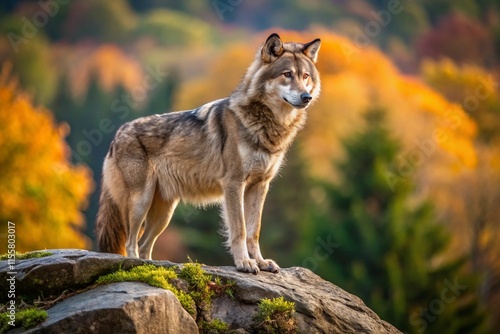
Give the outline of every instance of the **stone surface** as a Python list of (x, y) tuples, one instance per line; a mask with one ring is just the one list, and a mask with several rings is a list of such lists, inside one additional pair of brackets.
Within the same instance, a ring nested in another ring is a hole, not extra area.
[[(307, 269), (296, 267), (283, 269), (277, 274), (262, 272), (257, 275), (237, 272), (234, 267), (217, 267), (203, 266), (206, 272), (218, 277), (236, 282), (233, 299), (226, 295), (217, 296), (212, 302), (211, 315), (224, 321), (231, 325), (231, 329), (238, 329), (238, 333), (253, 332), (257, 310), (257, 304), (261, 299), (282, 296), (287, 300), (295, 302), (300, 333), (400, 333), (396, 328), (382, 320), (357, 297), (322, 279)], [(197, 332), (194, 321), (182, 308), (172, 293), (140, 283), (116, 283), (111, 285), (98, 287), (70, 298), (53, 306), (48, 312), (49, 318), (30, 332), (35, 333), (74, 333), (177, 333), (178, 326), (182, 326), (181, 333)], [(169, 267), (176, 264), (166, 261), (149, 261), (127, 258), (119, 255), (77, 250), (49, 250), (55, 254), (44, 258), (23, 260), (16, 263), (16, 289), (20, 292), (31, 295), (43, 294), (45, 296), (91, 285), (98, 277), (121, 268), (128, 269), (146, 262)], [(10, 271), (6, 261), (0, 261), (0, 288), (5, 292), (7, 271)]]
[(171, 292), (142, 283), (130, 282), (122, 282), (98, 287), (65, 300), (57, 304), (48, 310), (48, 320), (27, 331), (19, 329), (19, 333), (51, 333), (55, 334), (66, 333), (76, 334), (81, 333), (119, 333), (123, 334), (134, 333), (141, 333), (145, 334), (154, 333), (176, 334), (181, 333), (198, 333), (198, 329), (195, 321), (183, 308), (175, 295)]
[[(115, 254), (106, 254), (82, 250), (70, 250), (46, 250), (54, 254), (52, 256), (22, 260), (16, 262), (15, 268), (17, 285), (16, 288), (18, 295), (28, 295), (39, 291), (43, 291), (48, 294), (57, 293), (67, 289), (76, 289), (93, 283), (98, 276), (115, 271), (119, 268), (128, 269), (146, 262), (139, 259), (128, 258)], [(4, 291), (8, 286), (6, 279), (9, 268), (7, 261), (0, 261), (0, 290)], [(6, 294), (0, 295), (0, 303), (5, 303)]]
[(253, 275), (237, 272), (234, 267), (203, 267), (207, 272), (215, 276), (219, 276), (236, 282), (235, 291), (235, 300), (226, 297), (214, 302), (212, 313), (214, 318), (219, 318), (237, 327), (251, 329), (251, 320), (257, 313), (257, 302), (263, 298), (273, 298), (282, 296), (287, 300), (295, 302), (296, 306), (296, 315), (299, 325), (299, 333), (400, 333), (396, 328), (382, 320), (357, 297), (326, 281), (305, 268), (295, 267), (283, 269), (277, 274), (262, 272), (257, 275)]

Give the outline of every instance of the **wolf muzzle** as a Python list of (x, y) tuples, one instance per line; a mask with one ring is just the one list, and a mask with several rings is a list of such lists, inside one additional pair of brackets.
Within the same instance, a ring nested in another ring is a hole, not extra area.
[(301, 101), (304, 103), (308, 103), (312, 100), (312, 96), (308, 93), (302, 93), (300, 96)]

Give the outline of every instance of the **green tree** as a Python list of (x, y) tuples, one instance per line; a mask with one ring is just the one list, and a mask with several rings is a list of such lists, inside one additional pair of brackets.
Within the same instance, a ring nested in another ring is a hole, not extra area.
[[(120, 84), (108, 91), (103, 88), (100, 82), (98, 73), (92, 73), (84, 96), (80, 99), (73, 96), (70, 90), (70, 83), (68, 77), (64, 76), (61, 78), (58, 93), (52, 104), (52, 108), (58, 121), (67, 123), (71, 129), (67, 141), (71, 149), (71, 157), (74, 163), (85, 163), (92, 171), (95, 185), (99, 185), (102, 173), (103, 162), (115, 133), (122, 124), (142, 116), (170, 111), (178, 79), (177, 74), (170, 75), (151, 90), (146, 91), (147, 95), (146, 100), (137, 99)], [(93, 236), (95, 218), (98, 210), (99, 187), (89, 196), (89, 204), (85, 212), (85, 217), (88, 222), (86, 232), (87, 236)]]
[[(116, 95), (125, 90), (121, 87), (116, 87), (116, 94), (106, 92), (101, 88), (96, 76), (92, 75), (86, 94), (81, 102), (74, 98), (70, 91), (68, 78), (64, 75), (60, 81), (59, 91), (52, 104), (52, 108), (58, 121), (67, 123), (71, 130), (67, 140), (70, 150), (70, 157), (74, 163), (87, 165), (92, 171), (94, 184), (99, 185), (102, 172), (102, 165), (114, 133), (120, 124), (111, 110), (111, 104)], [(89, 204), (85, 211), (85, 216), (88, 223), (85, 231), (89, 238), (93, 236), (95, 218), (97, 213), (99, 193), (99, 187), (89, 195)], [(99, 125), (105, 118), (110, 120), (105, 128)]]
[(73, 41), (88, 38), (103, 42), (128, 42), (131, 33), (137, 24), (137, 18), (135, 13), (130, 7), (126, 0), (111, 1), (89, 0), (84, 1), (75, 1), (70, 4), (67, 9), (64, 9), (65, 21), (60, 24), (64, 32), (61, 37)]
[[(35, 31), (36, 27), (30, 28), (23, 27), (23, 22), (18, 16), (4, 16), (0, 21), (0, 35), (2, 38), (0, 41), (0, 63), (12, 63), (12, 69), (24, 90), (33, 96), (33, 102), (36, 104), (46, 104), (50, 102), (56, 93), (57, 85), (57, 70), (52, 58), (49, 42), (46, 35), (43, 30)], [(27, 30), (33, 34), (25, 35), (24, 30)]]
[(432, 206), (429, 202), (416, 203), (412, 196), (413, 186), (409, 178), (396, 180), (392, 177), (397, 167), (398, 144), (384, 127), (384, 111), (371, 111), (366, 114), (366, 130), (345, 141), (346, 159), (337, 165), (341, 180), (336, 185), (322, 184), (325, 194), (322, 208), (314, 213), (315, 226), (306, 238), (314, 243), (318, 235), (337, 245), (331, 256), (318, 262), (317, 273), (360, 297), (383, 319), (393, 324), (401, 330), (411, 333), (487, 333), (485, 314), (477, 297), (477, 281), (464, 271), (465, 258), (445, 259), (444, 253), (449, 243), (449, 236), (443, 225), (436, 222)]
[(142, 16), (136, 28), (133, 33), (135, 37), (140, 37), (147, 36), (156, 40), (158, 44), (164, 46), (201, 45), (207, 41), (213, 39), (212, 33), (212, 29), (209, 24), (192, 16), (183, 13), (165, 9), (157, 9)]

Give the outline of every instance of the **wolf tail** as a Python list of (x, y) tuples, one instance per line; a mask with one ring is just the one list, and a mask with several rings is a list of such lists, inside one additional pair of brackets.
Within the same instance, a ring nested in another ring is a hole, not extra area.
[(113, 200), (109, 191), (103, 183), (99, 204), (99, 208), (97, 216), (96, 228), (97, 244), (98, 242), (99, 251), (109, 253), (114, 253), (126, 255), (125, 247), (126, 237), (126, 231), (125, 222), (117, 204)]

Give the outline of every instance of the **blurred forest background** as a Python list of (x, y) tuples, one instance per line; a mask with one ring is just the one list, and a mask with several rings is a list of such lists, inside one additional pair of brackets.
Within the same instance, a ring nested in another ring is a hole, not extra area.
[[(383, 318), (407, 333), (483, 333), (500, 332), (500, 1), (496, 0), (289, 0), (269, 1), (230, 0), (203, 1), (145, 0), (57, 0), (23, 1), (3, 0), (0, 5), (0, 188), (1, 254), (7, 250), (7, 221), (16, 222), (17, 251), (50, 248), (92, 248), (102, 163), (114, 133), (122, 123), (144, 115), (194, 108), (211, 100), (227, 96), (236, 85), (269, 32), (279, 32), (284, 40), (306, 42), (320, 36), (322, 42), (318, 65), (322, 80), (322, 96), (309, 112), (308, 123), (288, 155), (286, 165), (272, 185), (265, 205), (261, 243), (264, 255), (275, 259), (282, 267), (304, 266), (361, 298)], [(154, 258), (182, 262), (188, 257), (212, 265), (232, 265), (232, 259), (220, 243), (218, 208), (203, 210), (181, 204), (171, 224), (156, 244)]]

